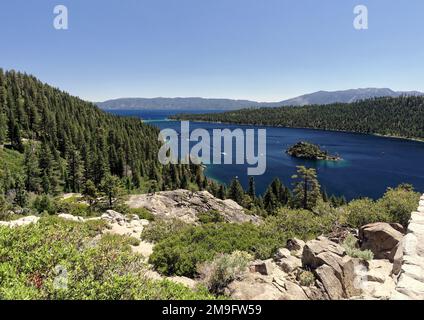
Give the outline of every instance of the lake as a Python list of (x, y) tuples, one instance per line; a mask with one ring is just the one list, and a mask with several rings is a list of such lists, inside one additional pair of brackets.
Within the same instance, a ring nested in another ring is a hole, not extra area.
[[(195, 123), (191, 122), (190, 129), (202, 128), (208, 130), (228, 128), (232, 130), (236, 128), (248, 129), (253, 128), (265, 128), (267, 132), (267, 169), (264, 175), (255, 177), (257, 192), (262, 193), (273, 178), (278, 177), (291, 188), (292, 176), (296, 171), (296, 166), (301, 165), (316, 168), (319, 180), (323, 188), (328, 194), (343, 195), (348, 199), (363, 197), (368, 197), (376, 199), (382, 196), (388, 187), (394, 187), (402, 183), (411, 183), (419, 192), (424, 193), (424, 143), (400, 139), (386, 138), (369, 135), (305, 129), (278, 128), (206, 123)], [(339, 154), (344, 160), (339, 162), (323, 161), (312, 161), (293, 158), (285, 153), (288, 147), (300, 141), (307, 141), (319, 145), (331, 154)], [(179, 132), (180, 122), (166, 120), (170, 115), (186, 112), (182, 110), (160, 110), (152, 111), (140, 110), (122, 111), (111, 111), (117, 115), (139, 117), (162, 129), (171, 128)], [(223, 183), (228, 183), (235, 175), (246, 188), (248, 184), (247, 165), (209, 165), (206, 170), (207, 176)], [(198, 113), (219, 112), (212, 110), (203, 110)]]

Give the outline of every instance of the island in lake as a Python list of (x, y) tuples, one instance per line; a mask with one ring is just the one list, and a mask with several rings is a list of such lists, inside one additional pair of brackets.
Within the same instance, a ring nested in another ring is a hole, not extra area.
[(298, 158), (313, 160), (337, 161), (339, 161), (342, 159), (337, 155), (330, 155), (327, 151), (323, 150), (317, 145), (307, 142), (301, 141), (292, 146), (286, 151), (290, 156)]

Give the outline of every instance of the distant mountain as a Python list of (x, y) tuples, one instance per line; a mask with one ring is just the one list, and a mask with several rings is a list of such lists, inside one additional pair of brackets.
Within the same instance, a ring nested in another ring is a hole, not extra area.
[(257, 106), (261, 104), (255, 101), (243, 100), (221, 99), (208, 99), (196, 97), (190, 97), (188, 98), (125, 98), (105, 101), (97, 104), (101, 109), (110, 110), (134, 110), (157, 109), (182, 110), (232, 110)]
[(411, 96), (419, 96), (424, 95), (424, 93), (416, 91), (408, 91), (404, 92), (400, 91), (396, 91), (386, 88), (366, 88), (362, 89), (353, 89), (341, 91), (320, 91), (313, 93), (304, 95), (291, 99), (283, 101), (279, 104), (282, 106), (300, 106), (317, 104), (322, 105), (334, 103), (351, 103), (356, 101), (379, 97), (388, 97)]
[(349, 103), (376, 97), (398, 97), (403, 95), (408, 96), (419, 96), (424, 95), (424, 93), (416, 91), (396, 91), (386, 88), (366, 88), (362, 89), (353, 89), (341, 91), (321, 91), (278, 102), (260, 102), (245, 100), (219, 99), (208, 99), (196, 97), (182, 98), (125, 98), (96, 103), (101, 109), (110, 110), (144, 110), (148, 109), (189, 110), (234, 110), (252, 107), (269, 107), (292, 106), (300, 106), (317, 104), (322, 105), (334, 103)]

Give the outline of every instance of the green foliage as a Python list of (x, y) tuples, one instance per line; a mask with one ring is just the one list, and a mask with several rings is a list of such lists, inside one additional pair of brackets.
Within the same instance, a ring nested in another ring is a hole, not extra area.
[(318, 200), (322, 199), (320, 187), (317, 177), (316, 170), (312, 168), (307, 168), (303, 166), (297, 166), (297, 174), (292, 177), (298, 180), (295, 184), (293, 202), (296, 208), (301, 208), (310, 210), (317, 205)]
[(420, 194), (414, 191), (412, 187), (403, 185), (396, 188), (389, 188), (381, 199), (375, 201), (368, 199), (352, 200), (345, 208), (347, 215), (347, 223), (352, 227), (357, 228), (370, 223), (381, 222), (399, 223), (406, 227), (412, 212), (416, 210), (418, 202), (419, 202)]
[(215, 223), (198, 226), (192, 226), (169, 236), (160, 241), (154, 248), (153, 254), (150, 257), (149, 261), (160, 273), (168, 275), (176, 274), (174, 275), (194, 276), (196, 273), (196, 266), (200, 263), (212, 260), (219, 253), (225, 253), (229, 254), (235, 251), (244, 251), (253, 255), (258, 258), (270, 258), (277, 248), (284, 244), (286, 239), (282, 239), (258, 226), (249, 223), (241, 224)]
[(86, 203), (80, 202), (76, 199), (65, 199), (67, 200), (62, 200), (56, 201), (56, 212), (59, 213), (63, 213), (70, 214), (74, 216), (86, 217), (95, 216), (97, 215), (97, 212), (95, 211), (88, 205)]
[(275, 233), (285, 234), (287, 237), (292, 238), (296, 237), (305, 240), (309, 240), (315, 238), (320, 235), (330, 232), (333, 226), (337, 220), (337, 216), (330, 213), (326, 214), (318, 215), (308, 210), (300, 209), (293, 209), (283, 208), (279, 210), (277, 215), (266, 218), (265, 223), (266, 226)]
[(131, 240), (126, 237), (111, 235), (105, 235), (100, 238), (95, 237), (105, 227), (105, 223), (101, 221), (95, 221), (83, 223), (66, 221), (53, 217), (43, 218), (36, 224), (13, 229), (0, 227), (0, 299), (76, 299), (105, 300), (128, 299), (212, 299), (213, 297), (203, 290), (197, 290), (193, 291), (184, 286), (166, 281), (158, 281), (148, 280), (144, 277), (145, 267), (142, 257), (132, 253), (130, 248)]
[(424, 139), (424, 98), (419, 96), (393, 98), (385, 97), (365, 100), (348, 104), (338, 103), (327, 105), (317, 106), (317, 105), (292, 108), (288, 107), (274, 108), (254, 108), (222, 113), (186, 115), (178, 115), (173, 118), (197, 121), (206, 121), (242, 124), (265, 125), (300, 128), (310, 128), (328, 130), (356, 132), (370, 134), (378, 134), (391, 136)]
[(37, 212), (37, 213), (41, 214), (45, 212), (51, 215), (55, 214), (57, 211), (57, 206), (55, 202), (50, 196), (45, 194), (46, 195), (38, 196), (36, 197), (32, 204), (32, 206)]
[(128, 214), (135, 215), (139, 217), (141, 219), (149, 220), (150, 221), (154, 221), (155, 217), (148, 209), (144, 208), (129, 208), (128, 210)]
[(385, 222), (389, 220), (388, 216), (378, 208), (373, 200), (367, 198), (363, 198), (365, 199), (354, 200), (349, 203), (346, 207), (347, 215), (347, 222), (349, 226), (354, 228), (358, 228), (369, 223), (380, 222)]
[(313, 285), (315, 282), (315, 275), (310, 271), (305, 270), (298, 274), (297, 279), (299, 282), (301, 286), (309, 287)]
[[(134, 189), (144, 189), (143, 181), (155, 181), (149, 187), (151, 191), (180, 188), (182, 184), (190, 187), (199, 182), (202, 188), (208, 187), (200, 165), (176, 165), (162, 166), (157, 159), (157, 154), (161, 145), (157, 138), (159, 130), (134, 118), (127, 118), (115, 116), (100, 110), (96, 106), (41, 82), (32, 76), (13, 71), (4, 72), (0, 68), (0, 179), (4, 174), (5, 169), (9, 168), (10, 173), (23, 175), (25, 191), (38, 193), (46, 193), (55, 195), (59, 192), (81, 192), (85, 187), (83, 181), (92, 181), (97, 190), (106, 177), (115, 176), (125, 182), (125, 188), (129, 193)], [(12, 183), (3, 184), (1, 192), (5, 193), (15, 189)], [(90, 197), (90, 201), (94, 200), (92, 189), (84, 194)], [(10, 143), (3, 147), (4, 142)]]
[(388, 216), (390, 222), (396, 222), (401, 224), (406, 227), (413, 211), (416, 211), (417, 207), (417, 203), (419, 202), (420, 194), (413, 190), (412, 186), (406, 185), (402, 185), (396, 188), (389, 188), (386, 192), (384, 196), (377, 202), (377, 206)]
[(357, 240), (353, 235), (349, 234), (346, 238), (343, 243), (343, 246), (346, 251), (347, 255), (354, 258), (357, 258), (368, 261), (373, 259), (374, 257), (372, 251), (368, 250), (360, 250), (357, 245)]
[(204, 224), (209, 223), (213, 223), (224, 222), (224, 218), (222, 214), (219, 212), (215, 210), (212, 210), (210, 211), (198, 214), (199, 223), (200, 222)]
[(236, 202), (241, 205), (243, 204), (244, 196), (244, 191), (242, 186), (237, 178), (234, 178), (231, 182), (231, 183), (228, 189), (228, 198), (233, 200)]
[(237, 279), (246, 271), (250, 261), (252, 260), (252, 256), (246, 252), (236, 251), (230, 254), (218, 254), (213, 261), (201, 263), (197, 268), (200, 277), (210, 292), (214, 294), (222, 294), (225, 287), (232, 281)]
[(141, 236), (143, 240), (150, 242), (155, 243), (174, 235), (190, 227), (189, 225), (178, 219), (172, 219), (168, 220), (156, 220), (151, 223), (145, 227)]

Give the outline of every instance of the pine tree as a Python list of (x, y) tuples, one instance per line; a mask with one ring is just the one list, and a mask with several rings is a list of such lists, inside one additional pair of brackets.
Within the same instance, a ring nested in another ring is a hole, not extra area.
[(83, 191), (82, 194), (84, 197), (89, 203), (90, 207), (92, 207), (95, 202), (96, 202), (98, 197), (98, 193), (97, 189), (95, 185), (92, 180), (87, 180), (84, 185)]
[(40, 170), (38, 164), (38, 157), (37, 152), (36, 145), (30, 142), (25, 149), (23, 167), (24, 165), (24, 185), (26, 190), (32, 192), (39, 192), (40, 186)]
[(28, 194), (26, 190), (25, 189), (25, 183), (23, 178), (21, 177), (17, 177), (15, 184), (15, 192), (14, 203), (22, 208), (26, 207), (28, 203)]
[(220, 199), (225, 200), (227, 197), (227, 192), (225, 186), (221, 184), (218, 191), (217, 197)]
[(263, 205), (265, 209), (269, 214), (273, 214), (278, 207), (279, 206), (279, 202), (276, 196), (273, 191), (272, 187), (270, 186), (269, 186), (266, 191), (264, 195), (263, 201)]
[(234, 178), (231, 183), (229, 189), (228, 193), (228, 197), (236, 202), (241, 205), (243, 203), (244, 197), (244, 191), (242, 186), (237, 178)]
[(112, 208), (115, 203), (119, 200), (119, 198), (122, 194), (122, 188), (120, 179), (118, 177), (110, 175), (107, 175), (102, 181), (100, 187), (100, 189), (107, 198), (109, 208)]
[(297, 166), (297, 174), (293, 176), (293, 179), (299, 180), (295, 183), (294, 196), (294, 203), (296, 207), (310, 210), (314, 207), (321, 196), (320, 185), (317, 178), (316, 170), (312, 168), (307, 168), (303, 166)]
[(255, 180), (253, 176), (252, 175), (249, 179), (249, 182), (248, 195), (252, 198), (250, 199), (255, 200), (256, 197), (256, 193)]
[(68, 184), (72, 192), (79, 192), (83, 177), (83, 165), (81, 157), (79, 151), (75, 147), (71, 147), (67, 155), (67, 172)]

